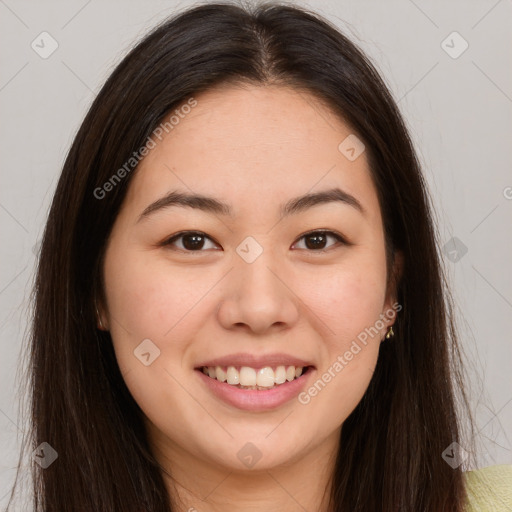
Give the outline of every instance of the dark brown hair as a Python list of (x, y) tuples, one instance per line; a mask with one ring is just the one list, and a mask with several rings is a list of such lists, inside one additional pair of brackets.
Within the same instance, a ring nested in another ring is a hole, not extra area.
[(395, 322), (395, 338), (382, 344), (376, 369), (363, 399), (342, 426), (340, 449), (332, 478), (331, 511), (461, 512), (465, 497), (462, 469), (449, 467), (441, 454), (453, 441), (460, 441), (462, 423), (457, 412), (458, 405), (468, 410), (460, 364), (461, 356), (451, 311), (451, 302), (440, 260), (430, 202), (415, 151), (396, 103), (370, 60), (331, 23), (302, 8), (269, 3), (252, 6), (212, 3), (193, 7), (164, 22), (137, 44), (114, 70), (95, 99), (74, 140), (60, 176), (45, 229), (36, 276), (28, 369), (31, 401), (31, 450), (46, 441), (58, 452), (58, 460), (45, 470), (33, 463), (33, 510), (49, 512), (170, 512), (173, 506), (159, 467), (147, 441), (142, 412), (127, 389), (117, 363), (109, 333), (96, 329), (94, 299), (103, 296), (101, 267), (107, 240), (135, 170), (129, 172), (100, 200), (95, 193), (142, 146), (167, 113), (192, 96), (224, 83), (279, 84), (314, 94), (349, 124), (365, 145), (382, 212), (388, 255), (388, 276), (394, 250), (404, 252), (404, 270), (398, 286), (398, 301), (403, 307)]

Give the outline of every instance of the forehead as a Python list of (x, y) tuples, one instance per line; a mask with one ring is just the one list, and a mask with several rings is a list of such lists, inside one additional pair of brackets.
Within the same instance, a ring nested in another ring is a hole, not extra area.
[(244, 204), (249, 197), (260, 205), (269, 204), (281, 204), (286, 198), (338, 186), (361, 199), (371, 211), (377, 200), (365, 152), (352, 161), (340, 149), (340, 143), (354, 136), (353, 131), (341, 118), (310, 94), (286, 87), (245, 85), (241, 86), (222, 86), (194, 96), (196, 103), (193, 108), (180, 111), (180, 115), (175, 117), (173, 126), (163, 137), (141, 162), (132, 180), (126, 201), (141, 208), (173, 188), (217, 197), (235, 205), (237, 196)]

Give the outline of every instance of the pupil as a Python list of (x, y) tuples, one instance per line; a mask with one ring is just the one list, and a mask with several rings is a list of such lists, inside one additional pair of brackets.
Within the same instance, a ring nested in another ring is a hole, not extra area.
[[(183, 246), (187, 249), (191, 250), (198, 249), (202, 248), (204, 241), (203, 236), (198, 234), (193, 234), (191, 235), (187, 235), (183, 237)], [(191, 240), (193, 241), (190, 243), (186, 241), (190, 241)]]
[[(306, 238), (306, 246), (310, 249), (322, 249), (326, 241), (326, 236), (323, 234), (314, 234), (307, 237)], [(309, 243), (312, 239), (314, 243)]]
[[(194, 234), (190, 235), (183, 236), (183, 245), (186, 249), (190, 250), (199, 249), (204, 245), (204, 237), (199, 234)], [(306, 246), (310, 249), (320, 249), (325, 246), (326, 238), (325, 234), (313, 234), (306, 237)]]

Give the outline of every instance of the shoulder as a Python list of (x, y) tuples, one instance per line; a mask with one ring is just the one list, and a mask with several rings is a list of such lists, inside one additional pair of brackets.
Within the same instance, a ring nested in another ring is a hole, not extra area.
[(468, 505), (467, 512), (507, 512), (512, 510), (512, 465), (497, 465), (466, 472), (464, 474), (466, 488), (468, 496)]

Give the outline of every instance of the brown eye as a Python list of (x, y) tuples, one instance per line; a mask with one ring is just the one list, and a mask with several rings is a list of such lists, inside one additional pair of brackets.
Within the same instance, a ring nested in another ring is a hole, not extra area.
[[(203, 232), (189, 231), (176, 234), (163, 243), (162, 245), (186, 252), (202, 252), (203, 250), (214, 249), (219, 247), (214, 241)], [(327, 251), (338, 242), (344, 245), (350, 245), (342, 236), (334, 232), (325, 230), (311, 232), (301, 236), (298, 240), (304, 240), (305, 246), (300, 248), (315, 252)], [(329, 244), (329, 240), (334, 240), (334, 243)]]
[(208, 241), (212, 242), (215, 247), (217, 245), (213, 242), (210, 237), (201, 232), (194, 232), (190, 231), (188, 232), (184, 232), (174, 235), (162, 245), (169, 246), (173, 246), (177, 241), (181, 241), (181, 244), (177, 244), (177, 248), (183, 251), (192, 252), (199, 252), (206, 247), (206, 249), (210, 249), (213, 247), (208, 247)]
[(327, 250), (334, 244), (327, 245), (329, 239), (333, 239), (339, 242), (344, 245), (347, 245), (347, 242), (339, 235), (331, 231), (317, 231), (309, 233), (302, 236), (299, 240), (305, 240), (305, 247), (300, 247), (309, 250), (320, 252)]

